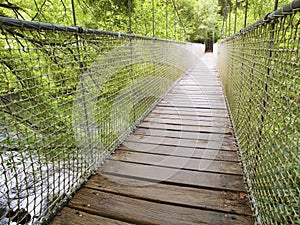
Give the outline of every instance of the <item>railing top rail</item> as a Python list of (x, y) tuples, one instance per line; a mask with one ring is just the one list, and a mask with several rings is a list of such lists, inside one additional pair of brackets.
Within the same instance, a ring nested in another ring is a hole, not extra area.
[(174, 40), (165, 39), (152, 37), (142, 36), (137, 35), (133, 34), (124, 34), (126, 33), (108, 31), (93, 29), (87, 29), (77, 26), (66, 26), (55, 24), (41, 22), (22, 20), (1, 16), (0, 17), (0, 27), (7, 26), (12, 27), (18, 29), (27, 29), (31, 30), (33, 29), (35, 30), (54, 31), (72, 33), (84, 34), (97, 35), (104, 35), (113, 36), (121, 38), (123, 37), (126, 38), (138, 39), (147, 40), (159, 41), (177, 43), (186, 44), (186, 42), (181, 42)]
[(257, 27), (270, 23), (274, 23), (278, 22), (278, 18), (287, 16), (288, 15), (294, 14), (299, 11), (300, 11), (300, 0), (294, 0), (292, 3), (284, 5), (283, 7), (270, 13), (269, 13), (263, 18), (245, 28), (239, 31), (231, 36), (224, 39), (224, 41), (227, 41), (236, 38), (236, 37), (241, 35), (247, 33), (247, 32), (257, 28)]

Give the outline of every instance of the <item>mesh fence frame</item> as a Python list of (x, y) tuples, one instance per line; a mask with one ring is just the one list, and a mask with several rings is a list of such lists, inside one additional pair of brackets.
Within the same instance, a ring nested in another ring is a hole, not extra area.
[(123, 34), (40, 23), (12, 19), (0, 17), (0, 168), (0, 224), (8, 224), (12, 222), (34, 224), (44, 223), (76, 190), (104, 160), (124, 139), (188, 69), (194, 64), (204, 51), (202, 45), (175, 42)]
[(300, 17), (299, 13), (300, 1), (295, 1), (291, 4), (287, 5), (283, 8), (272, 13), (262, 20), (218, 44), (218, 68), (230, 110), (236, 133), (253, 204), (257, 213), (258, 223), (263, 224), (300, 224), (300, 153), (299, 149), (300, 143), (300, 120), (299, 116), (300, 96), (300, 62), (299, 42)]

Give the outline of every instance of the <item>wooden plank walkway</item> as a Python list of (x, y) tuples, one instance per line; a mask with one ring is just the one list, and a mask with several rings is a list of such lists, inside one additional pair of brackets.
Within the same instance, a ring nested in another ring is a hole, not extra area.
[(52, 225), (65, 224), (82, 224), (86, 225), (103, 224), (159, 224), (174, 225), (185, 224), (240, 225), (254, 224), (246, 192), (234, 138), (223, 95), (215, 67), (214, 57), (210, 54), (206, 54), (200, 63), (186, 74), (139, 126), (134, 132), (103, 165), (96, 174), (88, 181), (68, 204), (52, 221)]

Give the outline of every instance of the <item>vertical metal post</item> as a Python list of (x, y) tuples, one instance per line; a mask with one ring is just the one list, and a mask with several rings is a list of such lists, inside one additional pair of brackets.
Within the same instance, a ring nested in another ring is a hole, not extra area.
[(175, 19), (174, 24), (174, 38), (176, 41), (177, 37), (177, 23)]
[(166, 0), (166, 39), (168, 39), (168, 8), (169, 2), (170, 1)]
[(248, 6), (248, 0), (246, 0), (245, 12), (244, 23), (244, 28), (246, 28), (247, 24), (247, 20)]
[(229, 31), (228, 36), (232, 35), (231, 34), (231, 3), (229, 6)]
[(275, 0), (274, 7), (274, 11), (278, 9), (278, 0)]
[(224, 9), (225, 9), (224, 15), (225, 19), (225, 38), (227, 35), (227, 31), (228, 23), (227, 25), (228, 20), (227, 22), (228, 16), (228, 0), (226, 0), (226, 5)]
[(131, 0), (128, 0), (128, 15), (129, 19), (128, 17), (129, 21), (129, 33), (132, 34), (132, 4)]
[(237, 17), (237, 8), (238, 0), (236, 0), (235, 5), (235, 12), (234, 25), (234, 33), (236, 33)]
[[(90, 127), (88, 115), (86, 98), (85, 97), (85, 92), (86, 92), (84, 84), (84, 77), (82, 72), (83, 68), (83, 65), (81, 61), (81, 55), (80, 51), (79, 38), (77, 32), (75, 35), (77, 52), (78, 56), (78, 61), (80, 80), (80, 86), (82, 98), (82, 102), (83, 106), (84, 114), (86, 129), (88, 141), (89, 149), (91, 152), (91, 157), (93, 153), (93, 148), (92, 144)], [(75, 5), (74, 0), (71, 0), (72, 8), (73, 19), (73, 23), (75, 27), (77, 26), (76, 17)]]
[(154, 0), (152, 0), (152, 37), (155, 37), (155, 11), (154, 13), (155, 8), (154, 4)]
[[(264, 86), (264, 93), (262, 101), (262, 106), (261, 121), (261, 125), (259, 129), (259, 133), (260, 137), (261, 137), (265, 119), (265, 116), (268, 99), (269, 83), (269, 78), (272, 74), (271, 73), (271, 64), (273, 53), (274, 44), (275, 28), (275, 24), (273, 23), (271, 23), (270, 28), (271, 29), (269, 38), (270, 36), (269, 47), (268, 45), (269, 50), (267, 62), (267, 69), (266, 78)], [(277, 10), (278, 6), (278, 0), (275, 0), (274, 6), (274, 10)]]
[(224, 34), (225, 20), (225, 14), (223, 17), (221, 31), (221, 37), (224, 38)]
[[(133, 117), (133, 121), (136, 121), (136, 114), (135, 99), (134, 95), (135, 89), (134, 81), (133, 70), (133, 47), (132, 40), (130, 37), (129, 41), (130, 53), (130, 76), (132, 85), (131, 86), (132, 103)], [(132, 0), (128, 0), (128, 5), (129, 23), (129, 33), (132, 34)], [(130, 126), (132, 126), (131, 121), (130, 122)], [(134, 122), (133, 123), (134, 125)]]

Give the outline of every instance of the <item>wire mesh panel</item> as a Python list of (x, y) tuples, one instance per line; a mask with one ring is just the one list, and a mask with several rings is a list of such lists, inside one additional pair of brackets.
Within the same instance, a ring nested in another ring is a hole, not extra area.
[(226, 94), (239, 143), (248, 183), (253, 202), (258, 214), (258, 220), (263, 224), (300, 224), (300, 153), (299, 149), (300, 143), (300, 121), (299, 117), (300, 97), (300, 53), (299, 49), (300, 45), (300, 17), (299, 13), (300, 1), (297, 0), (281, 9), (270, 14), (265, 18), (246, 29), (223, 41), (219, 46), (218, 68)]
[(0, 177), (0, 224), (35, 224), (44, 222), (88, 177), (134, 128), (137, 123), (144, 117), (165, 94), (181, 75), (195, 63), (204, 50), (203, 45), (195, 45), (107, 32), (17, 20), (1, 17), (0, 22)]

